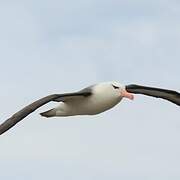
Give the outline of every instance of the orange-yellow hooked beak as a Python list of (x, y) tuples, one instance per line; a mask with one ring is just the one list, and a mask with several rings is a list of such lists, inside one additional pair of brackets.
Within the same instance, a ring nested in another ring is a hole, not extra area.
[(126, 90), (122, 90), (124, 91), (121, 91), (121, 96), (124, 97), (129, 98), (127, 99), (133, 100), (134, 99), (134, 95), (133, 94), (126, 91)]

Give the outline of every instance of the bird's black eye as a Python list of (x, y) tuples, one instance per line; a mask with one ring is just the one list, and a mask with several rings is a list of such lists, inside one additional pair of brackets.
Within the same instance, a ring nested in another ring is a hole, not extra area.
[(119, 87), (114, 85), (112, 85), (114, 89), (119, 89)]

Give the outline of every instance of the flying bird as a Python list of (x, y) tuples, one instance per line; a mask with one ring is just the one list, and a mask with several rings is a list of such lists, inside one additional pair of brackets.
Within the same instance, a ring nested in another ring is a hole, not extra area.
[(123, 98), (127, 98), (133, 101), (134, 97), (133, 93), (134, 94), (141, 94), (158, 98), (161, 98), (169, 101), (179, 106), (180, 106), (180, 93), (172, 90), (163, 89), (138, 85), (134, 84), (128, 85), (122, 85), (116, 82), (104, 82), (106, 83), (101, 83), (93, 85), (79, 91), (71, 93), (57, 94), (53, 94), (42, 98), (25, 107), (17, 112), (4, 122), (0, 126), (0, 135), (8, 130), (31, 113), (35, 111), (35, 110), (51, 101), (58, 102), (58, 106), (54, 108), (44, 112), (40, 113), (40, 115), (47, 118), (60, 116), (61, 117), (67, 116), (84, 115), (93, 115), (101, 113), (113, 107), (119, 103)]

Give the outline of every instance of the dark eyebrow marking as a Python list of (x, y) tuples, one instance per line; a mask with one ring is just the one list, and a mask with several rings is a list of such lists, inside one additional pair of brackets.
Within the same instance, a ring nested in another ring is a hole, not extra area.
[(113, 88), (115, 89), (119, 89), (119, 87), (112, 84)]

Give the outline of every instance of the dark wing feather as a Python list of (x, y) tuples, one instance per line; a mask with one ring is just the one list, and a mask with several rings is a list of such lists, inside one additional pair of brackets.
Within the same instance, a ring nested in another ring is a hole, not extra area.
[(4, 122), (0, 125), (0, 135), (2, 134), (11, 128), (28, 115), (33, 112), (40, 107), (46, 104), (51, 101), (56, 101), (56, 99), (62, 99), (61, 102), (63, 99), (63, 97), (68, 97), (81, 96), (85, 96), (90, 95), (90, 92), (76, 92), (78, 93), (73, 93), (59, 94), (55, 94), (47, 96), (36, 101), (30, 104), (19, 111), (17, 112)]
[(180, 106), (180, 93), (177, 92), (172, 90), (163, 89), (151, 87), (142, 86), (134, 84), (131, 84), (126, 86), (126, 90), (131, 93), (138, 94), (142, 94), (158, 98), (161, 98), (169, 101), (176, 104), (176, 105)]
[(73, 99), (79, 97), (87, 97), (91, 95), (92, 93), (91, 89), (90, 88), (86, 88), (78, 92), (72, 93), (67, 93), (62, 96), (58, 98), (53, 100), (53, 101), (58, 102), (65, 102)]

